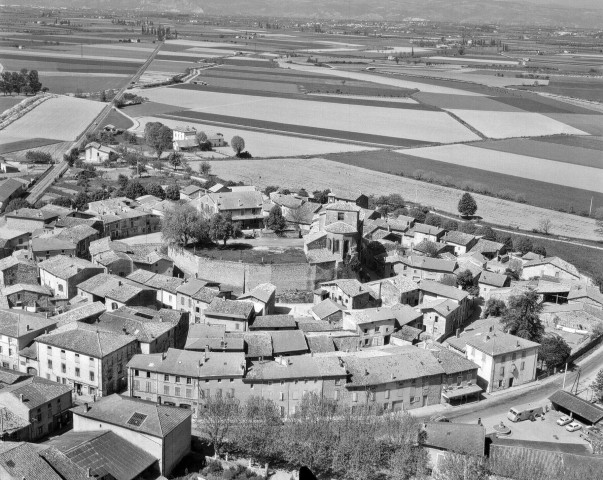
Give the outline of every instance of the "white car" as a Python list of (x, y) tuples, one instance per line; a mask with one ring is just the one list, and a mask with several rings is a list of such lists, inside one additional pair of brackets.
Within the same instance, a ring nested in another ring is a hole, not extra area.
[(572, 418), (568, 416), (562, 416), (562, 417), (558, 419), (556, 423), (560, 426), (564, 426), (568, 424), (572, 421)]
[(582, 429), (582, 425), (576, 422), (572, 422), (566, 426), (566, 430), (570, 432), (573, 432)]

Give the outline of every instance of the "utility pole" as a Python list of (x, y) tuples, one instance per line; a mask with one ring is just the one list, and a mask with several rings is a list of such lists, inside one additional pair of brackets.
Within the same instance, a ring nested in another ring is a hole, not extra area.
[(589, 218), (592, 214), (593, 198), (591, 195), (591, 200), (589, 212)]
[(562, 390), (566, 389), (565, 388), (566, 376), (567, 372), (567, 368), (568, 364), (566, 362), (565, 369), (563, 380), (563, 385)]

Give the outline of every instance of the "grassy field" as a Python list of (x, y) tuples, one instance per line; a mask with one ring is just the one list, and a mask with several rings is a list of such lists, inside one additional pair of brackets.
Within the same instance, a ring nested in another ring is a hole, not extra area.
[(52, 139), (40, 138), (33, 138), (31, 139), (21, 140), (19, 141), (0, 144), (0, 154), (4, 154), (8, 153), (15, 152), (22, 150), (26, 150), (53, 144), (58, 143), (57, 140)]
[(553, 77), (548, 86), (538, 87), (520, 87), (523, 89), (554, 94), (564, 96), (600, 102), (603, 102), (603, 80), (599, 79), (586, 79), (572, 78), (570, 79)]
[(226, 248), (215, 247), (211, 248), (195, 248), (196, 255), (218, 260), (235, 261), (235, 262), (242, 261), (248, 263), (264, 263), (285, 264), (306, 263), (306, 258), (303, 249), (291, 248), (276, 252), (251, 249), (251, 245), (243, 243), (233, 243), (227, 245)]
[(435, 161), (385, 150), (381, 150), (362, 154), (326, 155), (327, 159), (375, 171), (397, 175), (402, 172), (407, 176), (412, 176), (413, 172), (420, 170), (427, 172), (434, 172), (430, 175), (443, 179), (447, 178), (449, 182), (460, 187), (467, 182), (485, 185), (494, 193), (504, 190), (508, 190), (523, 194), (529, 204), (544, 208), (569, 210), (571, 205), (578, 212), (588, 209), (592, 197), (595, 206), (603, 206), (603, 195), (595, 192), (549, 184), (544, 182), (491, 172), (481, 169), (470, 168), (450, 163)]
[(79, 90), (86, 93), (98, 92), (102, 90), (119, 89), (129, 82), (131, 74), (116, 74), (105, 76), (101, 74), (97, 75), (87, 75), (67, 74), (58, 76), (45, 74), (42, 71), (40, 78), (44, 86), (49, 88), (50, 92), (62, 94), (71, 93), (75, 93)]
[(25, 97), (19, 96), (10, 96), (2, 95), (4, 96), (0, 96), (0, 113), (4, 112), (6, 110), (11, 108), (21, 102)]
[(558, 136), (542, 137), (538, 139), (541, 142), (547, 142), (552, 144), (585, 148), (599, 151), (603, 151), (603, 138), (597, 138), (582, 136)]

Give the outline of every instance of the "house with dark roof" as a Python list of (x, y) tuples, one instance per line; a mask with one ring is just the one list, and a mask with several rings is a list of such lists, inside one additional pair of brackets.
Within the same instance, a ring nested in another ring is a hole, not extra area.
[(118, 276), (104, 273), (100, 273), (77, 285), (77, 294), (79, 298), (91, 302), (95, 302), (99, 301), (104, 304), (107, 311), (112, 311), (124, 306), (155, 306), (157, 294), (155, 289)]
[(255, 316), (254, 304), (249, 301), (228, 300), (216, 296), (204, 311), (205, 323), (214, 324), (220, 324), (225, 325), (227, 331), (239, 331), (243, 332), (248, 330), (248, 326), (253, 320)]
[(250, 291), (239, 296), (237, 300), (246, 300), (253, 303), (256, 316), (265, 315), (269, 315), (273, 313), (275, 307), (276, 295), (276, 286), (269, 283), (263, 283), (256, 286)]
[(9, 228), (31, 232), (33, 232), (38, 229), (43, 229), (58, 219), (60, 215), (55, 212), (45, 211), (40, 209), (30, 208), (21, 208), (6, 214), (6, 226)]
[(77, 433), (108, 430), (156, 458), (162, 475), (168, 476), (185, 455), (190, 452), (191, 444), (191, 419), (192, 413), (189, 409), (178, 408), (114, 394), (93, 403), (73, 408), (73, 431)]
[(401, 257), (400, 265), (394, 265), (394, 270), (396, 274), (402, 275), (414, 281), (425, 280), (441, 281), (444, 278), (454, 276), (457, 268), (457, 262), (453, 260), (448, 260), (428, 257), (420, 255), (410, 255), (406, 257)]
[(201, 352), (245, 352), (245, 347), (244, 337), (241, 335), (227, 333), (224, 325), (215, 325), (199, 324), (195, 323), (190, 325), (184, 349), (187, 350)]
[(0, 390), (0, 406), (10, 411), (30, 426), (25, 431), (27, 435), (20, 434), (19, 440), (38, 441), (53, 433), (62, 429), (68, 425), (70, 421), (69, 409), (72, 405), (72, 389), (70, 385), (57, 383), (37, 376), (32, 376)]
[[(69, 431), (46, 442), (42, 446), (50, 448), (41, 452), (44, 457), (49, 450), (55, 450), (59, 452), (85, 472), (90, 472), (91, 477), (102, 478), (108, 477), (122, 480), (134, 480), (148, 476), (158, 477), (159, 473), (158, 459), (147, 452), (140, 447), (126, 440), (110, 430), (76, 432)], [(52, 456), (48, 462), (55, 467)]]
[(74, 257), (76, 253), (76, 244), (68, 239), (60, 238), (56, 235), (47, 235), (34, 238), (31, 241), (31, 249), (33, 257), (37, 262), (45, 260), (58, 255), (63, 255), (69, 257)]
[(475, 245), (470, 249), (470, 253), (478, 253), (482, 255), (489, 260), (498, 259), (507, 252), (507, 247), (502, 243), (484, 239), (485, 238), (479, 238)]
[(310, 313), (315, 320), (319, 322), (326, 323), (330, 325), (340, 323), (343, 317), (343, 307), (339, 305), (329, 298), (328, 298), (316, 304), (311, 308)]
[(109, 395), (114, 392), (122, 391), (126, 386), (126, 365), (128, 361), (137, 351), (137, 343), (135, 337), (122, 334), (97, 330), (93, 326), (77, 322), (66, 325), (52, 333), (36, 338), (37, 354), (40, 370), (39, 375), (58, 382), (73, 385), (73, 389), (76, 394), (95, 396), (99, 397)]
[(50, 449), (40, 451), (40, 447), (35, 444), (24, 442), (7, 441), (0, 444), (0, 478), (11, 480), (88, 480), (89, 478), (86, 471), (84, 471), (75, 465), (68, 459), (55, 458), (52, 462), (47, 460), (52, 454), (56, 457), (60, 456), (60, 452), (50, 451), (48, 458), (45, 453), (49, 451)]
[(467, 253), (477, 242), (478, 238), (474, 236), (467, 233), (462, 232), (452, 230), (454, 231), (448, 231), (444, 236), (441, 241), (446, 244), (452, 246), (454, 249), (454, 254), (458, 256), (459, 255)]
[(479, 366), (474, 362), (466, 358), (462, 355), (449, 349), (444, 348), (439, 344), (431, 344), (429, 347), (431, 352), (439, 361), (444, 371), (442, 379), (442, 401), (452, 404), (461, 404), (473, 399), (478, 399), (482, 392), (482, 388), (477, 385), (477, 374)]
[(510, 278), (506, 275), (488, 271), (484, 270), (480, 275), (478, 281), (479, 291), (479, 295), (486, 300), (488, 300), (490, 296), (490, 292), (494, 289), (499, 288), (504, 288), (510, 286)]
[(293, 315), (285, 314), (279, 315), (269, 315), (257, 316), (249, 327), (249, 331), (258, 331), (263, 330), (267, 331), (288, 330), (293, 330), (297, 329), (297, 323)]
[(328, 298), (335, 302), (345, 309), (357, 309), (366, 308), (372, 306), (376, 306), (374, 300), (371, 289), (367, 286), (361, 283), (356, 279), (340, 279), (321, 283), (319, 289), (314, 292), (314, 303), (317, 304)]
[(8, 287), (0, 288), (0, 304), (9, 308), (21, 308), (30, 311), (48, 311), (54, 309), (54, 305), (50, 302), (50, 298), (53, 296), (53, 292), (46, 286), (33, 284), (15, 284)]
[(22, 182), (17, 179), (11, 178), (0, 181), (0, 212), (3, 212), (6, 207), (11, 200), (20, 196), (26, 189), (26, 185)]
[(599, 288), (592, 286), (578, 286), (578, 287), (571, 289), (568, 295), (568, 303), (572, 304), (581, 303), (588, 305), (599, 310), (603, 310), (603, 295), (599, 289)]
[(433, 470), (437, 471), (439, 464), (443, 459), (447, 452), (449, 452), (477, 457), (483, 457), (486, 452), (486, 429), (483, 425), (443, 422), (427, 422), (422, 424), (421, 429), (421, 444), (427, 451), (430, 457), (430, 463)]
[(0, 285), (5, 286), (9, 286), (20, 283), (33, 284), (38, 284), (38, 268), (35, 262), (28, 257), (26, 258), (21, 255), (13, 254), (13, 255), (0, 259)]
[(157, 293), (157, 303), (165, 307), (174, 309), (178, 308), (177, 299), (177, 288), (181, 286), (184, 282), (184, 280), (179, 278), (152, 272), (146, 270), (138, 269), (133, 272), (125, 278), (141, 285), (155, 289)]
[(263, 228), (263, 221), (264, 217), (262, 212), (263, 204), (263, 197), (261, 192), (255, 191), (237, 191), (235, 192), (207, 193), (194, 202), (195, 206), (200, 212), (210, 216), (218, 213), (223, 215), (230, 214), (233, 220), (240, 223), (243, 229), (259, 229)]
[(68, 257), (61, 254), (44, 261), (39, 264), (40, 284), (48, 287), (54, 292), (54, 296), (58, 298), (67, 300), (77, 296), (77, 286), (81, 283), (103, 272), (103, 268), (95, 265), (86, 260), (75, 257)]

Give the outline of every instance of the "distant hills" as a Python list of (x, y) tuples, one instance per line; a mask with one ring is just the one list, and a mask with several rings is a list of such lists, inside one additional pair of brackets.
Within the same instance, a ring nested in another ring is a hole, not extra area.
[[(373, 20), (378, 21), (390, 20), (394, 21), (409, 18), (420, 18), (436, 21), (447, 21), (467, 23), (524, 24), (532, 25), (600, 28), (603, 24), (603, 0), (574, 0), (570, 1), (556, 0), (78, 0), (78, 6), (86, 6), (92, 8), (119, 8), (202, 13), (213, 15), (242, 15), (272, 17)], [(10, 4), (33, 5), (48, 7), (68, 7), (73, 5), (73, 0), (11, 0)]]

